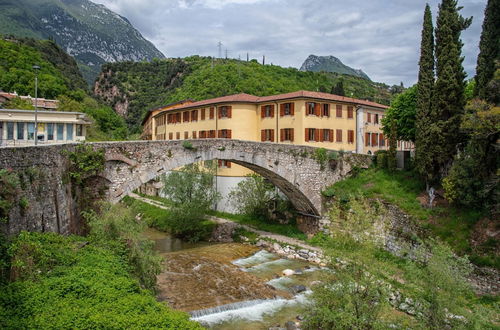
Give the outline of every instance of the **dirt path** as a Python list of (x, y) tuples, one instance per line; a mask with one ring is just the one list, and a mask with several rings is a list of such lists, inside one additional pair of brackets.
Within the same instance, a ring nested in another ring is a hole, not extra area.
[[(263, 238), (266, 238), (274, 240), (280, 243), (297, 246), (304, 249), (316, 252), (322, 252), (321, 248), (309, 245), (300, 240), (292, 238), (286, 236), (264, 231), (259, 230), (247, 225), (237, 223), (228, 219), (221, 218), (213, 216), (208, 216), (207, 218), (215, 222), (220, 224), (227, 223), (235, 223), (240, 227), (257, 234)], [(137, 199), (143, 202), (162, 209), (168, 210), (169, 208), (161, 203), (157, 201), (146, 198), (130, 192), (129, 196), (135, 199)]]

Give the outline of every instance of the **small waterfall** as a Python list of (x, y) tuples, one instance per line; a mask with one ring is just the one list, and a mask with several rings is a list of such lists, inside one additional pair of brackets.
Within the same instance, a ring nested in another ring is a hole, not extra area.
[(293, 299), (288, 300), (280, 298), (274, 299), (244, 301), (220, 306), (212, 308), (195, 311), (190, 312), (193, 320), (200, 322), (205, 325), (209, 326), (231, 320), (243, 319), (249, 321), (261, 321), (265, 315), (271, 315), (282, 308), (295, 305), (299, 303), (303, 304), (307, 301), (307, 297), (312, 291), (307, 291), (298, 295)]

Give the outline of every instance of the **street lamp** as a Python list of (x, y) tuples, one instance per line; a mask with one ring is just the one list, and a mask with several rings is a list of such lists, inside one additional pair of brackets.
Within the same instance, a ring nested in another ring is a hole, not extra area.
[(38, 72), (41, 66), (35, 65), (32, 67), (35, 71), (35, 145), (39, 144), (38, 143), (38, 129), (37, 110), (37, 98), (38, 80)]

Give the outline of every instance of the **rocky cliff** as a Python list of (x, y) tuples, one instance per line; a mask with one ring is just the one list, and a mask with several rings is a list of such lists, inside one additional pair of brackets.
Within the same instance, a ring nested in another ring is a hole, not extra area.
[(328, 72), (344, 74), (350, 75), (370, 80), (370, 79), (366, 73), (359, 69), (354, 69), (342, 63), (341, 60), (333, 56), (322, 56), (310, 55), (303, 63), (300, 69), (301, 71), (324, 72)]

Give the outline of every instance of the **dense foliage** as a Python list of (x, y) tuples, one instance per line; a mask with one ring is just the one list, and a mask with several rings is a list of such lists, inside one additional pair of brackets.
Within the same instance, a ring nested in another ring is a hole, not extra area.
[[(239, 93), (245, 93), (262, 96), (296, 91), (301, 89), (315, 91), (329, 92), (338, 82), (342, 81), (345, 95), (374, 101), (384, 104), (389, 104), (392, 97), (389, 86), (357, 77), (332, 73), (303, 72), (293, 68), (284, 68), (273, 65), (262, 65), (254, 60), (249, 62), (229, 59), (216, 59), (205, 57), (193, 56), (182, 59), (155, 60), (150, 63), (137, 63), (127, 62), (108, 64), (104, 65), (97, 83), (96, 93), (109, 105), (118, 108), (117, 104), (121, 106), (128, 103), (127, 122), (132, 129), (138, 130), (142, 119), (148, 109), (174, 102), (187, 99), (199, 100)], [(113, 88), (117, 88), (119, 92), (114, 91)]]
[[(66, 53), (52, 41), (48, 40), (20, 39), (9, 38), (0, 40), (0, 90), (8, 92), (16, 92), (20, 95), (29, 95), (34, 96), (34, 88), (35, 73), (32, 67), (36, 65), (41, 66), (38, 75), (38, 97), (56, 99), (60, 101), (58, 110), (82, 112), (86, 113), (94, 120), (94, 124), (90, 126), (87, 136), (88, 140), (124, 140), (128, 134), (125, 122), (111, 107), (100, 104), (94, 99), (88, 95), (86, 84), (81, 75), (74, 59)], [(30, 110), (34, 108), (30, 101), (24, 101), (19, 98), (14, 98), (4, 107)]]
[[(174, 311), (156, 300), (151, 291), (141, 288), (140, 282), (128, 273), (132, 270), (139, 278), (143, 277), (137, 271), (152, 269), (143, 265), (158, 263), (151, 259), (150, 245), (145, 245), (137, 237), (140, 225), (136, 223), (131, 213), (119, 206), (107, 208), (104, 217), (91, 220), (92, 234), (87, 237), (71, 236), (67, 237), (53, 233), (32, 233), (22, 232), (12, 243), (9, 249), (9, 254), (13, 260), (11, 275), (16, 280), (0, 288), (0, 327), (4, 329), (38, 329), (61, 328), (86, 329), (93, 328), (109, 329), (128, 328), (157, 328), (202, 329), (199, 325), (189, 320), (187, 314)], [(145, 279), (152, 277), (146, 273)], [(142, 255), (136, 254), (140, 250)]]
[(163, 192), (172, 203), (167, 214), (167, 221), (170, 225), (172, 234), (183, 237), (193, 241), (197, 241), (206, 235), (203, 219), (220, 197), (219, 193), (215, 189), (214, 181), (215, 179), (215, 167), (209, 162), (205, 162), (204, 167), (197, 163), (190, 164), (185, 166), (178, 171), (174, 171), (166, 175), (163, 179), (164, 186)]
[(493, 80), (497, 65), (499, 65), (500, 57), (500, 24), (498, 23), (500, 20), (500, 2), (496, 0), (488, 0), (488, 1), (485, 11), (485, 17), (483, 22), (482, 31), (479, 47), (480, 51), (478, 58), (476, 70), (476, 75), (475, 79), (476, 83), (474, 95), (490, 102), (498, 103), (500, 99), (498, 87), (490, 86), (491, 81)]
[(417, 90), (417, 86), (415, 85), (395, 97), (391, 103), (390, 108), (386, 110), (385, 114), (382, 120), (384, 135), (392, 137), (391, 132), (391, 122), (394, 121), (396, 127), (394, 128), (396, 133), (395, 139), (403, 141), (415, 141), (415, 124), (416, 110)]

